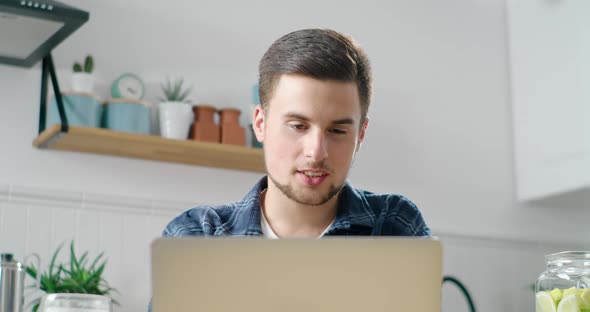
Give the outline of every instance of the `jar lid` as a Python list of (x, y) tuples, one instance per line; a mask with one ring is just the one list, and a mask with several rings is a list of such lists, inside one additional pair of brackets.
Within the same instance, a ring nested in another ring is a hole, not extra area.
[(1, 267), (3, 268), (7, 268), (11, 270), (15, 270), (20, 271), (24, 269), (22, 264), (14, 259), (13, 254), (7, 253), (3, 253), (0, 255), (1, 261)]
[(104, 105), (121, 103), (128, 104), (135, 104), (142, 105), (148, 107), (150, 106), (148, 102), (142, 100), (127, 98), (112, 98), (107, 100), (102, 104)]
[(2, 261), (3, 262), (12, 262), (13, 260), (13, 254), (9, 253), (2, 253), (1, 255), (0, 253), (0, 257)]

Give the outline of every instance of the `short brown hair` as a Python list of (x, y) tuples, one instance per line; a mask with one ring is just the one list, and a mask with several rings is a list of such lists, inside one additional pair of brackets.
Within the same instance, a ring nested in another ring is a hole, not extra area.
[(351, 38), (332, 30), (324, 29), (306, 29), (292, 32), (278, 39), (271, 45), (262, 58), (259, 65), (259, 96), (263, 108), (267, 110), (275, 88), (281, 76), (285, 74), (300, 74), (322, 80), (333, 80), (349, 82), (356, 82), (358, 88), (359, 98), (361, 105), (361, 121), (365, 120), (371, 100), (372, 86), (371, 70), (367, 55)]

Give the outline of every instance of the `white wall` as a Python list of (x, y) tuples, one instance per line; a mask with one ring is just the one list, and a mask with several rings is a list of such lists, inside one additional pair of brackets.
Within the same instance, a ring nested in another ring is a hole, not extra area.
[[(493, 259), (503, 259), (505, 266), (525, 267), (535, 263), (530, 270), (513, 272), (518, 284), (543, 270), (542, 254), (570, 243), (585, 244), (590, 236), (588, 200), (583, 196), (562, 198), (558, 201), (518, 204), (514, 199), (510, 102), (505, 3), (501, 0), (410, 0), (353, 2), (304, 0), (293, 2), (265, 1), (181, 1), (147, 2), (138, 0), (120, 1), (65, 1), (91, 12), (91, 20), (53, 52), (63, 87), (67, 89), (70, 64), (90, 52), (95, 56), (96, 70), (102, 82), (99, 89), (104, 99), (107, 87), (117, 75), (129, 71), (139, 74), (148, 84), (148, 99), (153, 101), (159, 92), (158, 85), (167, 76), (182, 75), (195, 86), (195, 102), (247, 108), (251, 100), (251, 87), (257, 77), (257, 63), (267, 47), (278, 37), (292, 30), (309, 27), (333, 28), (352, 35), (367, 50), (374, 68), (375, 87), (368, 134), (350, 178), (356, 186), (379, 192), (402, 193), (418, 204), (432, 229), (443, 236), (465, 238), (476, 243), (468, 244), (462, 239), (455, 239), (445, 255), (447, 272), (465, 276), (478, 292), (475, 297), (485, 302), (480, 311), (492, 311), (504, 297), (489, 290), (505, 282), (487, 280), (505, 272)], [(36, 135), (39, 97), (39, 65), (29, 69), (0, 65), (0, 141), (2, 145), (0, 160), (0, 185), (38, 189), (48, 193), (57, 190), (79, 194), (95, 194), (188, 203), (221, 203), (240, 198), (258, 178), (259, 174), (138, 160), (34, 149), (30, 144)], [(0, 246), (19, 246), (12, 236), (29, 232), (23, 218), (13, 224), (11, 213), (5, 213), (0, 238)], [(150, 226), (148, 231), (143, 220), (129, 224), (140, 228), (131, 241), (144, 245), (159, 232)], [(530, 303), (528, 298), (515, 298), (505, 309), (516, 311)], [(147, 293), (131, 298), (129, 311), (138, 309)], [(453, 253), (473, 253), (478, 262), (464, 262)], [(519, 252), (510, 247), (516, 241), (531, 247), (532, 252)], [(507, 242), (489, 250), (480, 245), (487, 241)], [(23, 213), (18, 206), (5, 204), (14, 213)], [(137, 294), (130, 282), (123, 290)], [(113, 258), (121, 256), (115, 249), (108, 249)], [(45, 231), (56, 233), (52, 227), (44, 227)], [(34, 210), (32, 214), (53, 212)], [(112, 270), (132, 270), (133, 266)], [(31, 244), (21, 252), (33, 250)], [(231, 178), (232, 188), (226, 188)]]

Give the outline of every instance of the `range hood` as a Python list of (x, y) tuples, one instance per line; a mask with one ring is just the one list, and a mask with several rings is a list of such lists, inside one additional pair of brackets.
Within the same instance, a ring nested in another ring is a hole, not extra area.
[(89, 13), (72, 7), (56, 1), (48, 0), (31, 1), (27, 0), (0, 0), (0, 63), (26, 67), (30, 67), (48, 55), (60, 43), (89, 19)]

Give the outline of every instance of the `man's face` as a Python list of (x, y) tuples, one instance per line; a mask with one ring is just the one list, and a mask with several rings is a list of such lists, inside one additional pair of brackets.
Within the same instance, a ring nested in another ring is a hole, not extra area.
[(289, 198), (303, 205), (320, 205), (325, 203), (336, 195), (343, 186), (354, 158), (355, 153), (364, 137), (367, 121), (360, 128), (361, 110), (357, 86), (354, 82), (343, 82), (331, 80), (319, 80), (301, 75), (283, 75), (277, 85), (266, 113), (259, 105), (254, 114), (254, 128), (257, 138), (263, 143), (266, 167), (270, 178), (269, 183), (273, 184)]

